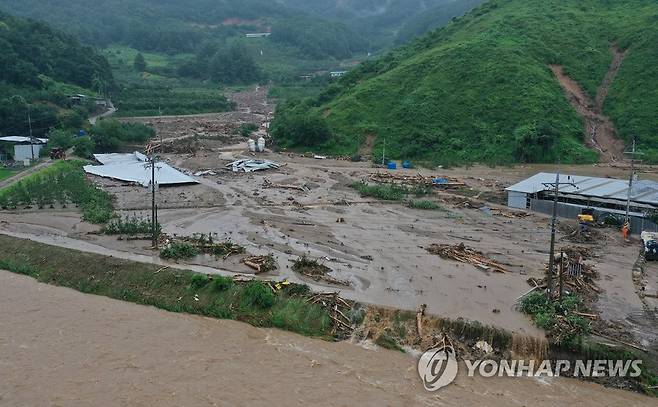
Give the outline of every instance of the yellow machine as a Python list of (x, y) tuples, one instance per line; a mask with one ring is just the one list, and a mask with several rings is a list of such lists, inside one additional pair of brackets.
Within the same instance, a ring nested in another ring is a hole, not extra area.
[(578, 217), (579, 222), (589, 223), (593, 223), (594, 222), (594, 218), (593, 215), (587, 214), (579, 214)]

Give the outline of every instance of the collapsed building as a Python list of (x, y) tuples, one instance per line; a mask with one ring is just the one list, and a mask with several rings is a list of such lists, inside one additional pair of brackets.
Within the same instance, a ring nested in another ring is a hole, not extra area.
[[(627, 203), (629, 203), (629, 213), (632, 233), (639, 233), (645, 231), (658, 231), (658, 225), (650, 219), (658, 213), (658, 182), (646, 180), (634, 181), (629, 192), (629, 180), (560, 174), (560, 184), (558, 190), (558, 197), (557, 216), (574, 219), (585, 209), (592, 209), (596, 219), (603, 219), (612, 217), (618, 220), (625, 218)], [(548, 214), (552, 214), (554, 195), (554, 184), (556, 180), (556, 174), (542, 172), (511, 186), (506, 189), (508, 196), (508, 206), (512, 208), (527, 209)]]
[(94, 175), (126, 182), (136, 183), (146, 187), (150, 185), (152, 180), (152, 176), (155, 175), (155, 183), (162, 186), (192, 184), (198, 183), (198, 181), (163, 162), (156, 162), (154, 174), (152, 172), (150, 162), (147, 156), (138, 152), (127, 154), (116, 153), (106, 154), (95, 154), (94, 157), (101, 165), (88, 165), (84, 166), (84, 171)]

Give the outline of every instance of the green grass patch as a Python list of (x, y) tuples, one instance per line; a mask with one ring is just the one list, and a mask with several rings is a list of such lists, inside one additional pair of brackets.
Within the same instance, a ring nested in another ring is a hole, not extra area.
[(84, 292), (156, 307), (175, 312), (184, 312), (214, 317), (235, 319), (263, 327), (277, 327), (310, 336), (332, 338), (332, 322), (325, 308), (319, 305), (306, 302), (309, 291), (293, 289), (294, 283), (274, 293), (268, 285), (261, 282), (237, 283), (228, 277), (208, 276), (184, 270), (170, 268), (162, 270), (158, 265), (130, 261), (53, 246), (0, 235), (0, 268), (30, 276), (42, 282), (71, 288)]
[(431, 193), (431, 189), (422, 187), (409, 188), (404, 186), (393, 184), (370, 184), (360, 181), (359, 182), (355, 182), (350, 185), (353, 189), (356, 189), (363, 197), (374, 197), (378, 199), (392, 201), (400, 201), (409, 195), (413, 195), (417, 197)]
[(16, 174), (17, 172), (15, 171), (3, 168), (0, 168), (0, 181), (8, 178)]
[(181, 259), (190, 259), (200, 254), (200, 252), (197, 247), (189, 243), (185, 242), (173, 242), (161, 249), (160, 253), (160, 257), (164, 259), (178, 260)]
[(412, 200), (408, 203), (410, 208), (426, 210), (445, 210), (442, 206), (433, 201), (427, 200)]
[(383, 333), (374, 340), (377, 345), (387, 349), (399, 351), (405, 353), (404, 349), (396, 342), (394, 338), (386, 333)]
[(86, 177), (82, 167), (84, 163), (80, 161), (59, 161), (46, 168), (28, 176), (9, 186), (0, 190), (0, 209), (16, 209), (20, 207), (28, 208), (35, 205), (41, 208), (59, 203), (62, 207), (72, 203), (81, 208), (84, 220), (92, 223), (101, 224), (110, 220), (113, 215), (112, 197), (106, 192), (94, 186)]

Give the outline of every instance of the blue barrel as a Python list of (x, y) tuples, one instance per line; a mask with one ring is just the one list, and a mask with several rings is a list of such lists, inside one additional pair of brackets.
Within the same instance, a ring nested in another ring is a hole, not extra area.
[(413, 168), (413, 166), (410, 161), (405, 161), (402, 163), (402, 167), (405, 169), (409, 169)]
[(391, 170), (396, 170), (397, 168), (397, 164), (395, 162), (391, 161), (390, 161), (387, 166), (388, 169)]

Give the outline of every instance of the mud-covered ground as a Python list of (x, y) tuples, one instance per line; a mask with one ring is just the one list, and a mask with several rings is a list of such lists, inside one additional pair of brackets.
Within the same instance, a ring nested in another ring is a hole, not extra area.
[[(547, 262), (550, 234), (548, 216), (534, 213), (519, 218), (502, 205), (506, 200), (504, 188), (539, 171), (553, 171), (552, 165), (536, 165), (491, 168), (482, 166), (432, 170), (396, 170), (395, 174), (449, 176), (463, 181), (468, 186), (452, 193), (435, 192), (425, 198), (440, 204), (443, 210), (410, 209), (402, 202), (393, 203), (362, 197), (349, 186), (353, 181), (367, 179), (370, 174), (387, 170), (376, 168), (369, 162), (356, 163), (333, 159), (320, 160), (284, 153), (248, 153), (245, 139), (221, 139), (229, 133), (220, 130), (215, 134), (198, 138), (202, 148), (194, 153), (166, 153), (161, 156), (169, 163), (190, 174), (211, 169), (216, 175), (194, 176), (200, 184), (158, 189), (159, 222), (168, 235), (212, 234), (215, 240), (229, 239), (245, 247), (249, 254), (273, 254), (280, 268), (260, 276), (306, 283), (318, 290), (338, 290), (346, 297), (363, 302), (412, 310), (426, 303), (428, 313), (450, 318), (465, 318), (523, 333), (543, 335), (515, 306), (516, 299), (530, 289), (527, 278), (542, 276)], [(66, 210), (36, 210), (0, 213), (0, 232), (79, 249), (137, 260), (165, 263), (145, 240), (124, 240), (92, 233), (96, 228), (82, 222), (74, 207)], [(603, 319), (629, 327), (644, 309), (632, 279), (632, 269), (639, 252), (639, 243), (624, 244), (615, 230), (602, 230), (604, 238), (590, 244), (598, 256), (591, 260), (601, 275), (598, 285), (603, 289), (597, 307)], [(464, 243), (506, 266), (508, 273), (489, 273), (474, 266), (443, 259), (424, 250), (432, 243), (453, 244)], [(150, 195), (146, 188), (94, 177), (94, 182), (116, 196), (116, 205), (122, 215), (149, 215)], [(272, 106), (267, 104), (265, 88), (232, 96), (241, 104), (239, 113), (203, 116), (214, 125), (238, 122), (226, 115), (255, 114), (254, 120), (266, 121)], [(304, 253), (332, 269), (331, 277), (351, 283), (348, 288), (310, 280), (291, 271), (292, 262)], [(205, 255), (186, 262), (186, 267), (208, 273), (254, 273), (235, 256), (222, 261)], [(278, 169), (246, 174), (227, 171), (224, 166), (235, 159), (245, 157), (270, 159), (283, 165)], [(561, 166), (564, 173), (616, 177), (626, 177), (627, 170), (622, 163), (590, 166)], [(176, 131), (156, 126), (158, 137), (181, 137), (194, 130), (199, 116), (155, 119), (176, 123)], [(658, 180), (656, 168), (643, 167), (640, 177)], [(303, 186), (307, 191), (267, 187), (266, 181), (275, 184)], [(643, 328), (634, 332), (639, 342), (645, 339)], [(559, 232), (558, 247), (569, 244)], [(654, 342), (642, 342), (643, 346), (656, 347)]]
[(435, 393), (425, 392), (416, 372), (416, 360), (412, 355), (348, 342), (334, 343), (304, 337), (272, 329), (259, 329), (242, 323), (177, 314), (39, 283), (27, 277), (0, 271), (0, 389), (0, 406), (242, 406), (303, 405), (334, 406), (357, 405), (425, 406), (430, 405), (453, 406), (479, 405), (496, 406), (553, 406), (558, 405), (601, 406), (652, 406), (656, 401), (644, 396), (573, 379), (559, 378), (467, 378), (463, 365), (455, 383)]

